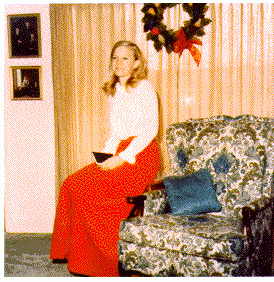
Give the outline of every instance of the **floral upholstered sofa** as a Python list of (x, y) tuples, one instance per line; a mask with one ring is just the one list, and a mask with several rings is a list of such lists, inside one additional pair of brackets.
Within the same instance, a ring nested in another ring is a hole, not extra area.
[(167, 148), (170, 159), (170, 175), (182, 178), (203, 169), (207, 169), (210, 173), (218, 202), (221, 204), (221, 211), (182, 215), (173, 213), (171, 209), (167, 189), (155, 190), (134, 198), (139, 204), (143, 199), (143, 216), (138, 216), (122, 221), (120, 229), (120, 239), (118, 243), (119, 259), (122, 272), (126, 275), (133, 271), (149, 276), (271, 276), (271, 262), (273, 247), (272, 238), (273, 234), (274, 150), (274, 119), (245, 115), (234, 118), (225, 116), (220, 116), (202, 119), (192, 119), (185, 122), (170, 125), (166, 133)]

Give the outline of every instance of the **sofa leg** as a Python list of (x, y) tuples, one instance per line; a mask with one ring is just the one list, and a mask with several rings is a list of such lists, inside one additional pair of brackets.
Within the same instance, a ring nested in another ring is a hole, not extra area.
[(120, 261), (119, 260), (118, 266), (118, 270), (120, 278), (121, 277), (127, 277), (126, 272), (123, 267)]
[(126, 271), (123, 267), (120, 261), (118, 265), (119, 276), (122, 277), (145, 277), (147, 276), (137, 271)]

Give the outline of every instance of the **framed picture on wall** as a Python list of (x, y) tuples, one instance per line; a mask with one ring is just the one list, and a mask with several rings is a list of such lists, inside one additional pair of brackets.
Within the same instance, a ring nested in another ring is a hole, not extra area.
[(40, 20), (40, 14), (19, 14), (17, 15), (8, 15), (8, 26), (9, 50), (9, 54), (10, 58), (30, 58), (41, 57), (41, 43)]
[(41, 66), (10, 66), (11, 88), (11, 100), (42, 100), (42, 91), (41, 87), (42, 83), (42, 70)]

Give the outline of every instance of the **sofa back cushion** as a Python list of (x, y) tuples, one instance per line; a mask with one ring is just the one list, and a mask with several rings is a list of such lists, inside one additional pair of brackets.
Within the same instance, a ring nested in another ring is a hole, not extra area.
[(222, 206), (222, 212), (228, 215), (240, 217), (242, 207), (263, 197), (269, 197), (271, 193), (271, 179), (274, 167), (273, 160), (273, 147), (273, 119), (265, 118), (259, 118), (248, 115), (238, 117), (234, 118), (226, 116), (220, 116), (203, 119), (195, 119), (184, 122), (171, 125), (167, 131), (167, 146), (171, 164), (171, 175), (184, 176), (202, 169), (208, 169), (212, 176), (217, 193), (218, 200)]

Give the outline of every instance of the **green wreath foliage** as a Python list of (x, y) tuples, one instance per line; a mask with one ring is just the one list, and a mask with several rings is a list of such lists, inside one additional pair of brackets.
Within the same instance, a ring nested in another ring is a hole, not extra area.
[[(187, 40), (194, 39), (197, 37), (201, 37), (205, 34), (204, 27), (211, 23), (211, 21), (209, 18), (205, 18), (205, 14), (209, 8), (206, 3), (148, 3), (144, 5), (141, 11), (144, 13), (144, 17), (141, 19), (144, 24), (144, 30), (147, 34), (147, 40), (151, 40), (154, 41), (154, 46), (157, 51), (161, 51), (164, 45), (167, 52), (170, 53), (174, 50), (174, 44), (178, 39), (176, 36), (177, 32), (181, 29), (183, 30)], [(171, 8), (179, 4), (182, 4), (183, 8), (183, 11), (187, 12), (190, 18), (190, 19), (184, 22), (184, 26), (180, 27), (178, 31), (174, 31), (173, 29), (168, 29), (166, 25), (163, 22), (164, 17), (164, 13), (167, 8)]]

